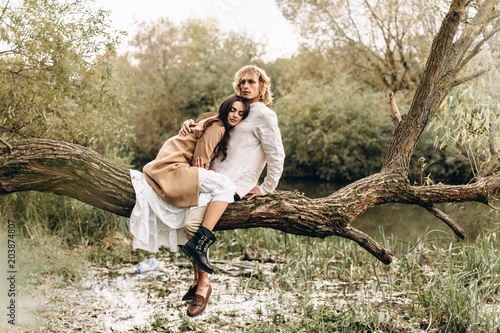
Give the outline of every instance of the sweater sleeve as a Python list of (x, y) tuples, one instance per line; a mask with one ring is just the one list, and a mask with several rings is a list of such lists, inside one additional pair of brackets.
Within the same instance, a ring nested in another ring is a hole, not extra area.
[(285, 153), (279, 128), (277, 116), (273, 111), (262, 115), (259, 122), (259, 126), (257, 126), (257, 135), (259, 138), (267, 160), (267, 173), (262, 184), (259, 187), (263, 195), (269, 194), (275, 190), (278, 184), (282, 174), (284, 165)]
[(224, 126), (218, 123), (214, 123), (208, 127), (205, 132), (198, 140), (194, 151), (193, 158), (194, 159), (197, 157), (201, 157), (203, 162), (201, 163), (205, 164), (209, 163), (214, 156), (214, 151), (216, 147), (223, 137), (225, 132)]

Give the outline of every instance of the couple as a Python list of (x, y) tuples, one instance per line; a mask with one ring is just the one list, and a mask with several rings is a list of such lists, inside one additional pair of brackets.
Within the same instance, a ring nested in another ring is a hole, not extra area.
[[(263, 70), (256, 66), (245, 66), (236, 73), (233, 85), (237, 94), (227, 98), (220, 104), (218, 115), (204, 118), (197, 123), (191, 120), (185, 121), (179, 134), (165, 142), (156, 159), (144, 167), (144, 174), (132, 170), (131, 175), (137, 199), (130, 220), (131, 231), (134, 236), (133, 247), (155, 252), (160, 245), (167, 245), (175, 252), (177, 245), (183, 245), (182, 250), (193, 259), (194, 282), (182, 299), (191, 301), (187, 312), (189, 316), (197, 316), (203, 312), (211, 292), (207, 274), (214, 272), (207, 259), (207, 249), (215, 240), (212, 230), (235, 195), (241, 198), (249, 194), (248, 200), (272, 192), (276, 188), (282, 173), (285, 156), (276, 114), (266, 106), (272, 101), (269, 78)], [(261, 186), (256, 185), (267, 162), (267, 174)]]

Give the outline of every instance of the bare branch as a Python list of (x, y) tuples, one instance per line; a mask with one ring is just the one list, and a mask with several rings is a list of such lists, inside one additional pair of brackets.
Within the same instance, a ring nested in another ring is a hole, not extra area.
[(392, 119), (395, 124), (397, 124), (401, 122), (402, 120), (402, 118), (397, 106), (395, 99), (394, 93), (392, 91), (389, 95), (391, 111), (392, 113)]
[[(381, 245), (360, 231), (351, 227), (351, 223), (368, 210), (378, 205), (389, 203), (401, 203), (431, 206), (437, 203), (474, 201), (489, 203), (490, 193), (500, 188), (500, 175), (481, 178), (472, 184), (462, 185), (453, 185), (411, 186), (406, 178), (399, 172), (380, 172), (356, 181), (323, 198), (309, 198), (298, 192), (280, 191), (250, 201), (241, 200), (230, 205), (216, 226), (216, 230), (244, 229), (261, 227), (279, 230), (289, 233), (313, 237), (321, 237), (338, 236), (353, 240), (384, 263), (389, 263), (393, 257)], [(105, 159), (100, 155), (83, 146), (50, 140), (30, 139), (11, 142), (12, 151), (0, 146), (0, 194), (34, 190), (66, 195), (94, 206), (122, 216), (129, 216), (135, 204), (135, 196), (130, 177), (130, 171)]]
[(347, 227), (344, 234), (340, 234), (339, 236), (355, 241), (359, 245), (385, 264), (390, 264), (394, 256), (384, 248), (377, 242), (369, 236), (361, 231), (355, 228), (351, 227)]
[(461, 37), (461, 43), (452, 43), (458, 33), (466, 7), (470, 2), (458, 0), (453, 0), (438, 32), (433, 41), (432, 48), (408, 113), (401, 125), (396, 127), (382, 170), (387, 171), (392, 170), (407, 174), (414, 149), (422, 133), (435, 114), (441, 102), (450, 91), (458, 73), (457, 66), (476, 35), (484, 29), (483, 23), (491, 13), (491, 8), (498, 4), (499, 0), (485, 0), (474, 19), (476, 23), (473, 28), (467, 27)]
[(475, 15), (464, 30), (459, 38), (453, 43), (455, 51), (450, 59), (452, 63), (456, 64), (456, 73), (462, 70), (463, 66), (469, 62), (479, 51), (482, 46), (492, 35), (488, 34), (476, 47), (469, 55), (467, 58), (463, 59), (463, 57), (476, 38), (478, 36), (483, 32), (491, 17), (497, 2), (496, 0), (489, 0), (483, 2), (478, 9)]
[(0, 21), (3, 20), (4, 15), (8, 9), (10, 0), (7, 0), (7, 1), (4, 8), (3, 9), (1, 14), (0, 15)]
[(463, 229), (454, 221), (446, 214), (437, 208), (433, 205), (429, 206), (422, 206), (425, 208), (448, 225), (461, 240), (465, 240), (465, 233)]
[(12, 147), (6, 140), (1, 137), (0, 138), (0, 142), (1, 142), (6, 146), (9, 148), (10, 154), (12, 151)]
[[(362, 40), (360, 30), (359, 32), (358, 26), (354, 17), (352, 14), (350, 3), (349, 0), (346, 4), (347, 8), (348, 17), (359, 41), (361, 41)], [(331, 17), (331, 14), (328, 15)], [(334, 20), (333, 17), (332, 20)]]
[(467, 82), (475, 79), (482, 76), (483, 75), (487, 72), (491, 70), (489, 69), (483, 69), (479, 71), (478, 71), (475, 73), (465, 77), (455, 80), (451, 83), (451, 86), (454, 87), (461, 85)]
[(3, 50), (5, 51), (0, 51), (0, 55), (2, 55), (10, 53), (14, 53), (14, 51), (12, 50)]
[(98, 208), (106, 210), (121, 216), (129, 216), (135, 202), (135, 196), (128, 170), (102, 158), (99, 154), (83, 146), (50, 140), (30, 139), (10, 142), (12, 150), (7, 153), (5, 148), (0, 148), (0, 194), (34, 190), (42, 192), (48, 192), (69, 196)]
[(486, 42), (494, 36), (500, 31), (500, 28), (492, 31), (486, 35), (485, 36), (482, 40), (478, 42), (474, 48), (465, 59), (464, 58), (457, 68), (461, 69), (464, 68), (481, 50), (481, 49)]

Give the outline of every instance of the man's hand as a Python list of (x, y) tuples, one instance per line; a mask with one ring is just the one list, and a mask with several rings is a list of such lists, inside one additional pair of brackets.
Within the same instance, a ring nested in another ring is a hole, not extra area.
[(254, 198), (254, 197), (261, 196), (263, 195), (259, 187), (260, 186), (256, 186), (247, 194), (250, 194), (250, 197), (246, 200), (250, 200)]
[(192, 127), (196, 125), (196, 122), (192, 119), (187, 119), (181, 126), (181, 128), (179, 132), (179, 136), (185, 136), (192, 132), (191, 126)]
[(201, 163), (203, 162), (201, 157), (196, 157), (193, 161), (193, 165), (194, 167), (198, 167), (206, 169), (209, 169), (210, 163), (205, 164)]

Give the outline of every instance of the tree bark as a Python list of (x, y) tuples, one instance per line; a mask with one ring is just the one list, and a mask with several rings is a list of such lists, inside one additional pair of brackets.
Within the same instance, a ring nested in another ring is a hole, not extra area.
[(1, 147), (0, 152), (0, 194), (34, 190), (42, 192), (51, 192), (57, 194), (70, 196), (95, 207), (103, 209), (122, 216), (129, 216), (135, 202), (135, 196), (128, 170), (105, 159), (96, 152), (79, 145), (49, 140), (36, 139), (11, 142), (10, 147)]
[[(431, 52), (408, 114), (399, 118), (394, 96), (391, 96), (391, 108), (395, 116), (395, 131), (383, 166), (380, 172), (354, 182), (324, 198), (311, 199), (298, 192), (279, 192), (250, 201), (242, 200), (230, 205), (215, 228), (219, 230), (242, 228), (267, 227), (290, 233), (315, 237), (338, 236), (353, 240), (387, 265), (392, 261), (392, 255), (372, 238), (351, 226), (353, 221), (368, 210), (378, 205), (389, 203), (400, 203), (421, 205), (447, 224), (460, 238), (464, 237), (463, 231), (456, 222), (434, 207), (435, 203), (475, 201), (488, 204), (492, 193), (500, 188), (500, 175), (476, 177), (472, 183), (464, 185), (450, 185), (412, 186), (407, 179), (409, 163), (419, 137), (456, 81), (468, 50), (494, 14), (494, 10), (500, 0), (487, 0), (481, 3), (475, 17), (470, 20), (465, 28), (459, 29), (461, 18), (471, 1), (453, 0), (442, 26), (433, 43)], [(122, 216), (129, 217), (135, 203), (135, 195), (128, 170), (109, 161), (89, 149), (78, 145), (42, 139), (30, 139), (10, 142), (0, 148), (0, 194), (34, 190), (70, 196), (91, 205)], [(463, 33), (456, 37), (458, 31)]]
[[(488, 203), (490, 193), (500, 187), (500, 176), (485, 177), (472, 184), (451, 186), (441, 184), (430, 186), (412, 186), (400, 173), (384, 171), (357, 181), (324, 198), (311, 199), (298, 192), (279, 191), (268, 196), (257, 198), (251, 201), (242, 200), (230, 205), (217, 225), (216, 230), (263, 227), (271, 228), (289, 233), (314, 237), (338, 236), (353, 240), (387, 265), (391, 261), (393, 256), (369, 236), (351, 226), (352, 222), (369, 209), (381, 204), (392, 203), (416, 204), (426, 208), (434, 203), (474, 201)], [(135, 203), (135, 195), (131, 182), (129, 170), (113, 163), (87, 148), (75, 144), (39, 139), (10, 142), (12, 150), (6, 147), (0, 148), (0, 194), (34, 190), (66, 195), (91, 205), (125, 217), (129, 217)]]
[[(461, 26), (463, 13), (475, 1), (465, 0), (453, 0), (438, 33), (434, 39), (429, 57), (409, 110), (408, 114), (403, 117), (403, 121), (396, 125), (395, 130), (384, 165), (383, 169), (397, 170), (404, 175), (408, 174), (410, 160), (420, 136), (436, 112), (440, 104), (453, 87), (458, 75), (464, 66), (463, 59), (473, 44), (476, 37), (481, 35), (488, 23), (496, 17), (495, 10), (499, 0), (486, 0), (480, 3), (476, 14), (465, 27)], [(460, 29), (463, 29), (460, 36), (456, 36)], [(476, 55), (480, 50), (475, 50)]]

